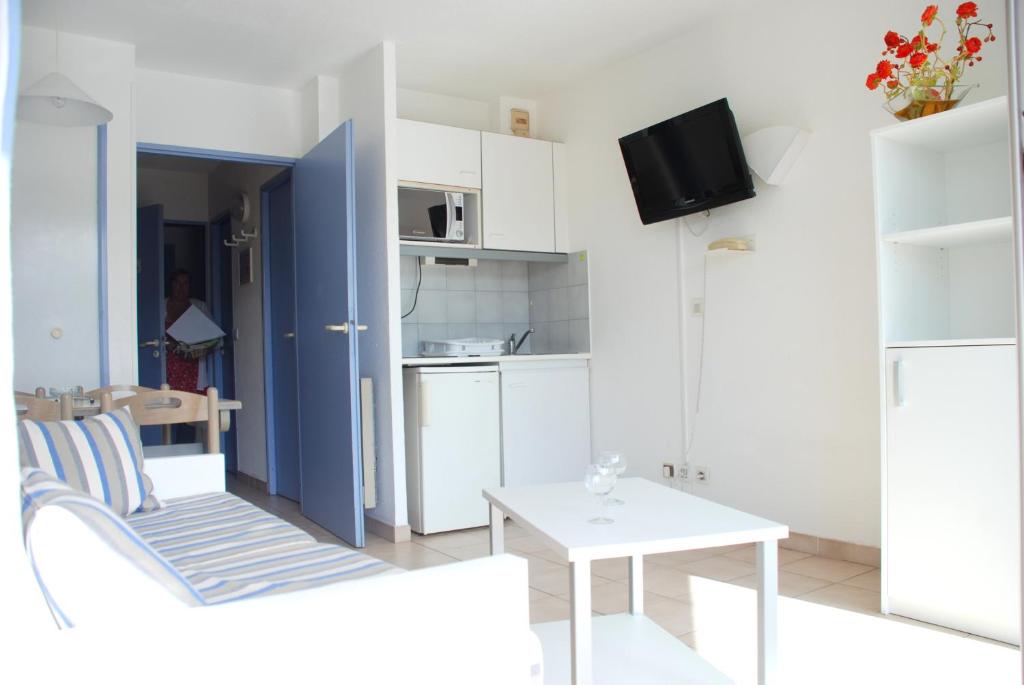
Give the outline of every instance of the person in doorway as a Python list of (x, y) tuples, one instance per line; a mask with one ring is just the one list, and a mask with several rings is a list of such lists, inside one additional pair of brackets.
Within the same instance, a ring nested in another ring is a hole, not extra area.
[[(207, 384), (205, 359), (181, 353), (175, 340), (168, 334), (167, 339), (166, 374), (167, 382), (172, 390), (200, 393), (204, 391)], [(195, 306), (209, 317), (210, 313), (204, 301), (190, 297), (190, 276), (188, 270), (177, 269), (172, 276), (170, 294), (165, 303), (165, 333), (191, 306)]]

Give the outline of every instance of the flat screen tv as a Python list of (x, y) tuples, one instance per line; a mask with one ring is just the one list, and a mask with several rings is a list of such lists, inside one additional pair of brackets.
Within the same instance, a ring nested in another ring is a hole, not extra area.
[(620, 138), (619, 143), (642, 223), (646, 225), (755, 197), (755, 192), (734, 119), (727, 98), (719, 100)]

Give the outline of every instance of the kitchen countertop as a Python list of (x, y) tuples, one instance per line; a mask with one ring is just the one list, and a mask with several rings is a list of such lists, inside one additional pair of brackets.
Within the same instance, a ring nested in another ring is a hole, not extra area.
[(554, 361), (577, 360), (587, 360), (591, 358), (591, 353), (563, 353), (559, 354), (530, 354), (487, 356), (437, 357), (403, 357), (402, 366), (424, 366), (466, 364), (482, 364), (527, 361)]

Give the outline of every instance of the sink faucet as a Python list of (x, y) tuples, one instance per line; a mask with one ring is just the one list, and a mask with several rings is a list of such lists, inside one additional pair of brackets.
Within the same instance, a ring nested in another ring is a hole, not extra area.
[(509, 343), (509, 353), (513, 355), (517, 354), (520, 349), (530, 335), (535, 331), (532, 327), (524, 332), (517, 342), (516, 336), (514, 333), (510, 336)]

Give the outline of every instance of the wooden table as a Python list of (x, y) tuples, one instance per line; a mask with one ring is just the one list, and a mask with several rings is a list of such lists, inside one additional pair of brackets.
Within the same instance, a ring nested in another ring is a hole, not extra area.
[[(603, 512), (615, 522), (600, 526), (587, 521), (599, 513), (599, 501), (578, 482), (487, 489), (482, 492), (490, 504), (490, 538), (492, 555), (503, 552), (503, 520), (506, 515), (541, 539), (568, 561), (570, 577), (570, 620), (532, 625), (544, 647), (545, 682), (585, 685), (592, 683), (725, 683), (732, 682), (682, 643), (643, 615), (643, 555), (749, 543), (757, 543), (758, 593), (758, 680), (761, 685), (776, 683), (777, 540), (788, 537), (788, 527), (639, 478), (627, 478), (619, 480), (613, 495), (625, 503)], [(591, 561), (623, 557), (629, 558), (629, 613), (591, 618)]]

